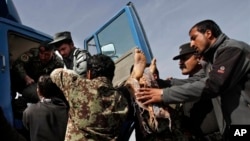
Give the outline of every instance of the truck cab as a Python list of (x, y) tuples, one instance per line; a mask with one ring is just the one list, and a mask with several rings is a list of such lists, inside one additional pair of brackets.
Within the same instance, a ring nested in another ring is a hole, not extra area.
[[(130, 76), (130, 69), (134, 62), (133, 54), (134, 48), (138, 48), (142, 50), (146, 56), (148, 64), (153, 57), (150, 47), (140, 20), (133, 4), (130, 2), (125, 6), (101, 27), (91, 35), (85, 39), (83, 48), (89, 51), (92, 55), (101, 53), (110, 56), (114, 60), (116, 67), (115, 76), (112, 83), (116, 86), (120, 85)], [(20, 117), (14, 112), (12, 102), (16, 97), (16, 91), (12, 84), (15, 79), (11, 74), (11, 68), (13, 61), (17, 59), (22, 53), (30, 49), (38, 46), (43, 41), (52, 41), (52, 36), (25, 25), (23, 25), (12, 1), (13, 0), (0, 0), (0, 70), (0, 79), (1, 83), (0, 88), (0, 105), (8, 122), (14, 127), (18, 129), (20, 126)]]

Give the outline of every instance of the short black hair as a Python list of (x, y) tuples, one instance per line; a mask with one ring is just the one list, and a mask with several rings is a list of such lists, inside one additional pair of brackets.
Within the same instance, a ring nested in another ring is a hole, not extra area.
[(41, 42), (38, 48), (39, 48), (39, 51), (41, 51), (41, 48), (44, 48), (44, 51), (53, 51), (54, 49), (53, 45), (49, 44), (50, 41), (45, 41)]
[(92, 77), (94, 78), (103, 76), (108, 78), (111, 82), (113, 80), (115, 68), (115, 64), (112, 59), (108, 56), (103, 54), (95, 54), (97, 55), (90, 56), (87, 61), (87, 70), (90, 70), (91, 72)]
[(46, 98), (50, 98), (55, 97), (61, 94), (62, 94), (62, 92), (59, 87), (56, 87), (58, 86), (54, 83), (52, 81), (49, 75), (43, 75), (39, 77), (38, 81), (37, 86), (39, 90), (41, 95)]
[(207, 19), (209, 20), (204, 20), (197, 23), (190, 29), (189, 33), (190, 33), (192, 29), (197, 28), (197, 29), (200, 33), (204, 33), (208, 30), (211, 30), (213, 36), (217, 38), (218, 36), (222, 34), (222, 32), (219, 26), (212, 20)]

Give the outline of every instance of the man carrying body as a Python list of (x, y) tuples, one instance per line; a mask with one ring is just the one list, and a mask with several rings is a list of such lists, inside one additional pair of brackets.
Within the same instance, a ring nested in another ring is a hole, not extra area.
[[(210, 99), (201, 99), (189, 102), (184, 102), (182, 105), (183, 110), (184, 114), (184, 118), (181, 122), (185, 132), (189, 133), (187, 135), (191, 134), (190, 139), (198, 141), (201, 140), (205, 141), (206, 140), (221, 140), (220, 135), (218, 132), (218, 128), (213, 109), (213, 107), (212, 103)], [(197, 54), (196, 50), (192, 48), (191, 49), (190, 43), (186, 43), (180, 46), (180, 54), (174, 57), (173, 60), (178, 60), (179, 58), (179, 65), (183, 75), (188, 75), (188, 79), (180, 79), (174, 78), (170, 79), (168, 83), (172, 86), (182, 85), (186, 83), (191, 83), (205, 77), (206, 76), (207, 62), (206, 62), (202, 59), (201, 55)]]
[(236, 124), (243, 125), (241, 124), (250, 125), (250, 112), (249, 105), (250, 101), (249, 95), (250, 91), (249, 87), (250, 83), (250, 61), (249, 57), (250, 51), (250, 46), (246, 43), (231, 39), (226, 36), (215, 22), (211, 20), (204, 20), (196, 24), (190, 29), (189, 34), (191, 41), (191, 46), (200, 54), (212, 65), (207, 78), (201, 79), (192, 83), (188, 83), (184, 85), (164, 89), (153, 89), (143, 88), (138, 91), (136, 95), (138, 100), (142, 100), (145, 105), (156, 102), (173, 103), (177, 103), (203, 98), (212, 99), (214, 108), (216, 111), (216, 116), (220, 130), (224, 135), (224, 140), (229, 140), (229, 136), (230, 126)]
[[(172, 114), (172, 124), (177, 124), (173, 126), (179, 126), (181, 121), (180, 130), (181, 132), (184, 127), (184, 133), (193, 133), (191, 135), (187, 134), (185, 136), (192, 140), (194, 139), (197, 140), (206, 140), (205, 138), (212, 139), (217, 138), (217, 133), (215, 137), (209, 135), (213, 133), (218, 130), (217, 123), (216, 123), (212, 105), (211, 100), (195, 100), (197, 101), (187, 102), (183, 103), (185, 119), (184, 120), (180, 114)], [(183, 75), (189, 75), (189, 78), (185, 79), (180, 79), (174, 78), (165, 80), (165, 86), (171, 86), (182, 85), (186, 83), (190, 83), (198, 80), (205, 77), (205, 72), (206, 66), (203, 67), (201, 64), (206, 65), (205, 61), (203, 61), (201, 55), (197, 54), (195, 49), (191, 48), (189, 42), (180, 46), (180, 54), (172, 58), (175, 60), (180, 59), (179, 64)], [(153, 74), (156, 67), (156, 62), (154, 58), (151, 62), (150, 69)], [(173, 130), (173, 137), (181, 136), (179, 139), (183, 138), (183, 135), (177, 134)], [(177, 108), (175, 112), (180, 112), (183, 116), (183, 111)], [(156, 134), (153, 140), (157, 140), (158, 137), (162, 135)], [(142, 66), (135, 68), (138, 71), (144, 67)], [(148, 137), (142, 140), (150, 139)], [(158, 123), (161, 124), (163, 123)]]

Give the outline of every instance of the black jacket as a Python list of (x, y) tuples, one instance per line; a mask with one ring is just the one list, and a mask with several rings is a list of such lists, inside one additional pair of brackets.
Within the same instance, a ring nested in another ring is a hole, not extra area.
[(68, 115), (68, 107), (63, 100), (62, 100), (58, 98), (54, 98), (50, 100), (44, 100), (46, 101), (35, 103), (37, 104), (32, 104), (26, 108), (26, 109), (23, 114), (23, 123), (26, 128), (30, 131), (30, 137), (31, 141), (44, 141), (42, 140), (51, 141), (64, 141), (66, 130)]
[[(199, 99), (192, 101), (188, 102), (184, 102), (182, 107), (183, 107), (184, 116), (183, 121), (182, 123), (184, 128), (190, 132), (198, 138), (204, 137), (206, 135), (211, 134), (218, 131), (218, 127), (211, 99)], [(187, 79), (178, 79), (174, 78), (169, 81), (171, 81), (171, 85), (174, 86), (182, 85), (186, 83), (191, 83), (199, 80), (206, 77), (207, 63), (208, 62), (202, 61), (202, 64), (203, 68), (193, 75), (188, 77)]]

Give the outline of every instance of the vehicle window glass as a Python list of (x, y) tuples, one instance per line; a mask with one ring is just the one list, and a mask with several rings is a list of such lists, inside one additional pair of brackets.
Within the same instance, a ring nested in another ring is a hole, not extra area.
[(10, 62), (11, 66), (13, 61), (15, 61), (23, 52), (27, 51), (32, 48), (37, 47), (38, 47), (40, 43), (39, 42), (34, 40), (34, 39), (19, 34), (14, 32), (9, 32), (8, 35), (9, 52), (10, 58)]
[(88, 42), (87, 48), (88, 47), (87, 49), (91, 55), (97, 54), (98, 53), (96, 48), (96, 44), (94, 40), (94, 38), (91, 38)]
[(128, 19), (125, 12), (124, 12), (111, 23), (100, 32), (97, 34), (100, 46), (105, 46), (109, 44), (111, 44), (114, 46), (115, 52), (112, 57), (114, 60), (119, 58), (123, 54), (124, 54), (132, 48), (136, 46), (135, 42), (133, 38), (131, 30), (129, 24)]

